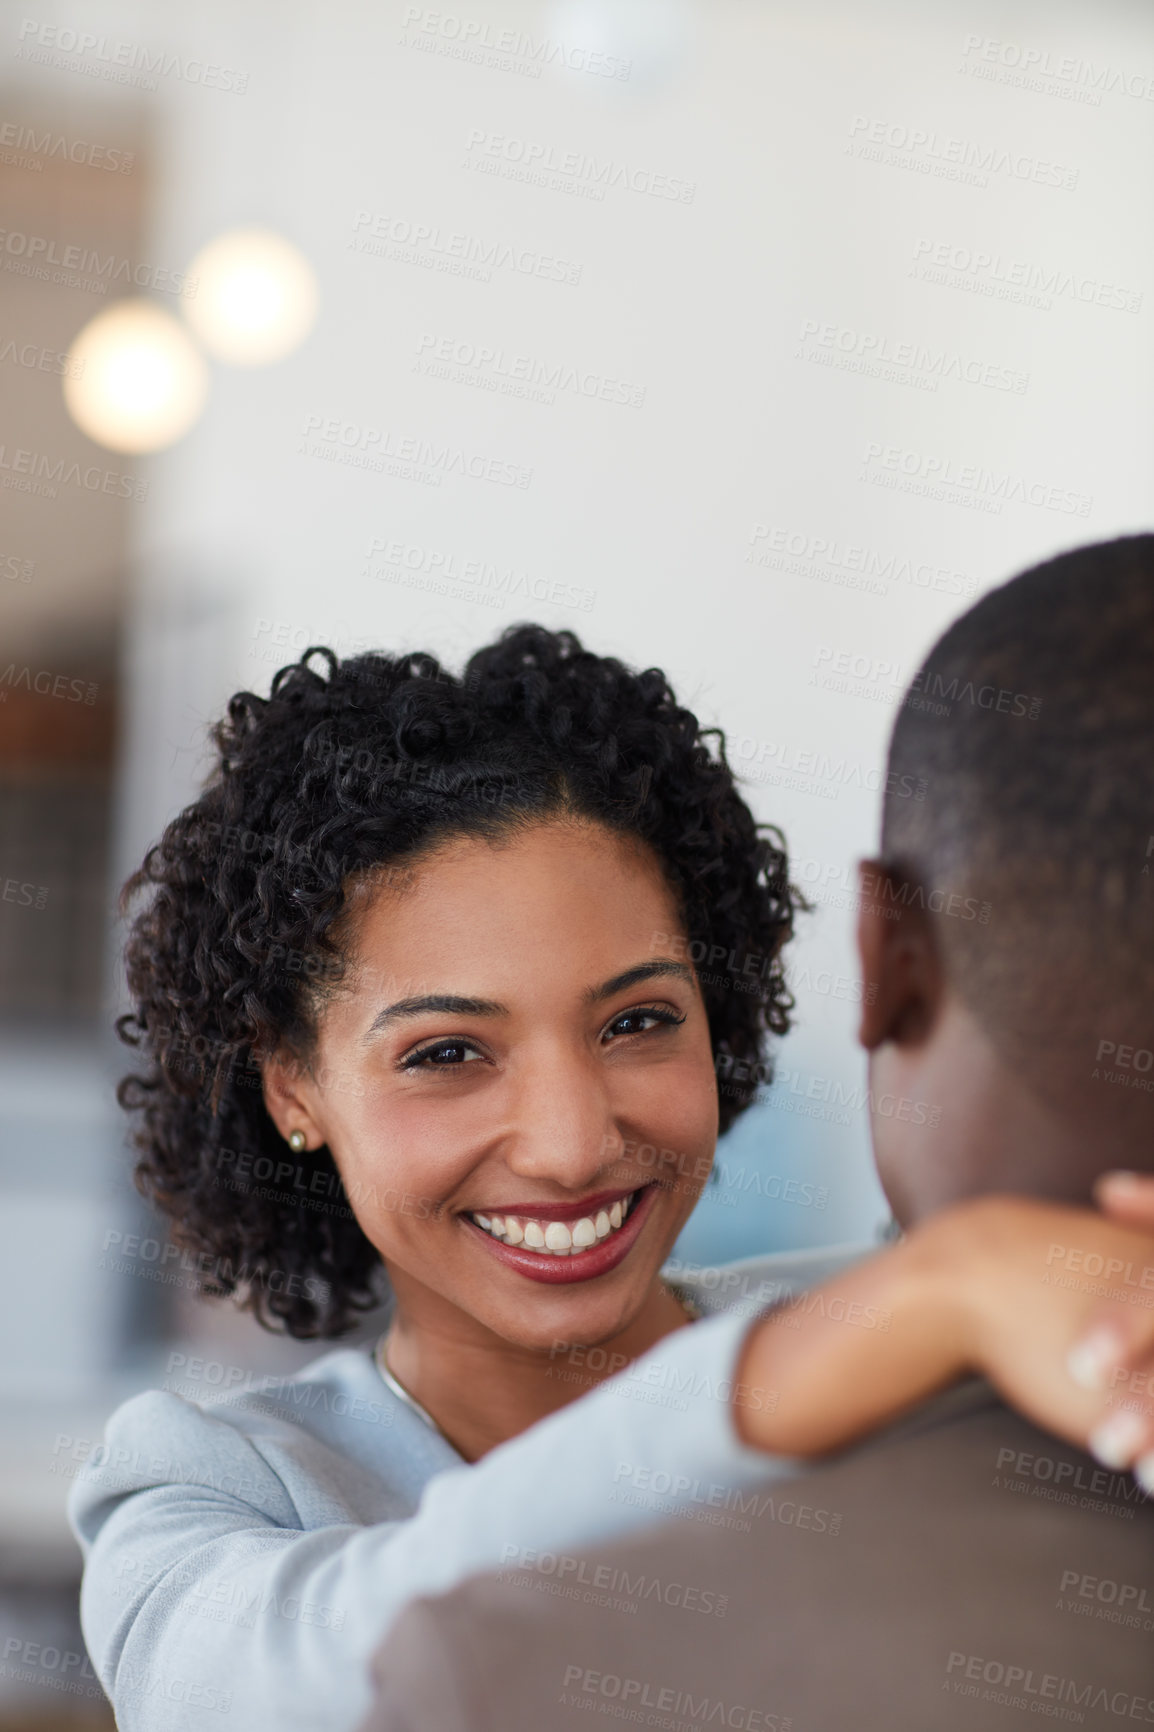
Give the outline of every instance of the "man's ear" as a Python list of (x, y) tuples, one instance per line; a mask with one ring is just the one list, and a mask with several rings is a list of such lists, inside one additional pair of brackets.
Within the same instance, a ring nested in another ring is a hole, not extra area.
[(936, 932), (926, 905), (924, 888), (878, 860), (865, 860), (859, 864), (859, 906), (857, 940), (863, 987), (859, 1041), (870, 1052), (885, 1043), (916, 1044), (926, 1037), (939, 1011), (945, 982)]
[(308, 1068), (298, 1059), (286, 1051), (280, 1051), (260, 1061), (265, 1107), (286, 1143), (294, 1132), (301, 1132), (305, 1138), (304, 1149), (312, 1150), (321, 1147), (327, 1139), (316, 1115), (316, 1088)]

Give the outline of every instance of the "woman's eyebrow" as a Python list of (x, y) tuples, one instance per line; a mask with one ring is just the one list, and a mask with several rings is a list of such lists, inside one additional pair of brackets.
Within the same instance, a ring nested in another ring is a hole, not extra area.
[(585, 995), (586, 1003), (596, 1003), (613, 996), (618, 992), (651, 979), (666, 976), (675, 976), (693, 985), (693, 974), (685, 964), (671, 959), (658, 958), (651, 961), (637, 965), (613, 977), (599, 986), (588, 989)]
[[(508, 1007), (498, 1001), (447, 994), (428, 994), (396, 1001), (379, 1012), (364, 1036), (366, 1041), (392, 1022), (432, 1012), (466, 1016), (496, 1016), (509, 1014)], [(689, 968), (676, 960), (659, 958), (633, 967), (586, 991), (584, 1000), (588, 1003), (601, 1002), (621, 991), (650, 979), (673, 975), (691, 984), (694, 979)]]
[(367, 1040), (391, 1022), (432, 1012), (466, 1016), (492, 1016), (509, 1014), (507, 1006), (491, 1000), (445, 994), (428, 994), (398, 1001), (380, 1011), (363, 1037)]

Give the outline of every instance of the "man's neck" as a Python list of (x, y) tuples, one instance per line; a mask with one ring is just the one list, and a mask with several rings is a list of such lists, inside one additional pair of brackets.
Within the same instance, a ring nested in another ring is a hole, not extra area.
[[(941, 1012), (932, 1036), (923, 1048), (892, 1056), (886, 1067), (885, 1090), (933, 1110), (902, 1125), (890, 1119), (874, 1120), (879, 1167), (892, 1171), (895, 1191), (911, 1198), (901, 1217), (907, 1226), (951, 1203), (988, 1193), (1014, 1193), (1074, 1205), (1090, 1205), (1095, 1178), (1113, 1166), (1150, 1171), (1154, 1136), (1154, 1094), (1132, 1095), (1085, 1064), (1085, 1075), (1073, 1075), (1071, 1064), (1017, 1062), (985, 1032), (971, 1012), (954, 997)], [(881, 1092), (872, 1074), (873, 1092)]]

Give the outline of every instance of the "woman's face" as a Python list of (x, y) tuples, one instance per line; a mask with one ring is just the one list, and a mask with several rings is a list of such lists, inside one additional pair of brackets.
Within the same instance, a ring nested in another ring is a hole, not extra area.
[(692, 969), (672, 953), (681, 922), (656, 860), (648, 851), (589, 822), (546, 822), (498, 843), (472, 838), (449, 841), (397, 883), (366, 893), (350, 919), (348, 987), (322, 1011), (315, 1064), (287, 1103), (268, 1091), (282, 1133), (302, 1127), (311, 1146), (328, 1143), (363, 1231), (381, 1253), (405, 1313), (447, 1324), (446, 1303), (509, 1342), (531, 1347), (603, 1341), (627, 1326), (639, 1312), (709, 1173), (717, 1134), (717, 1092), (706, 1014)]

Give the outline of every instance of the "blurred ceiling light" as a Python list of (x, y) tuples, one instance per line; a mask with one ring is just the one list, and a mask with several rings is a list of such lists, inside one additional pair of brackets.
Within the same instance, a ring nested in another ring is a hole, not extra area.
[(96, 315), (80, 332), (68, 349), (74, 368), (62, 379), (66, 406), (76, 425), (94, 441), (113, 451), (140, 454), (164, 449), (183, 436), (201, 414), (208, 392), (208, 371), (201, 354), (177, 319), (151, 301), (134, 298), (117, 302)]
[(185, 315), (207, 349), (217, 358), (245, 367), (278, 361), (296, 349), (311, 330), (317, 313), (318, 295), (315, 276), (307, 260), (294, 246), (273, 231), (252, 228), (229, 230), (205, 246), (189, 266), (189, 276), (196, 280), (196, 291), (182, 302)]

